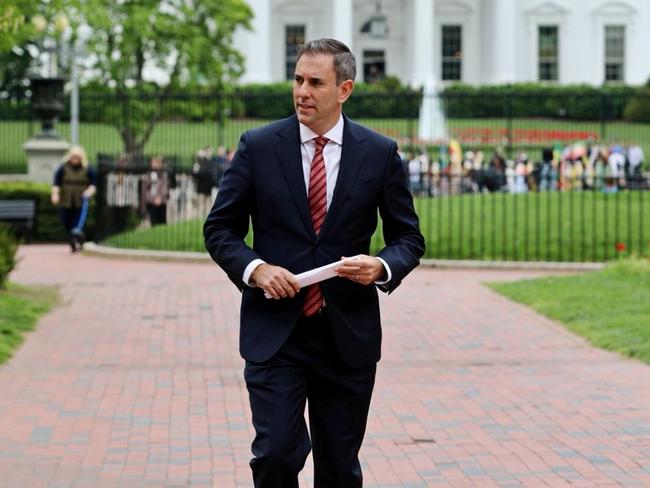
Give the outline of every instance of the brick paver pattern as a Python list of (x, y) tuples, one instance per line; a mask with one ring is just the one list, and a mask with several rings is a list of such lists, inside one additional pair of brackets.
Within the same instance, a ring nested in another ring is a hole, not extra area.
[[(18, 283), (61, 285), (62, 303), (46, 316), (9, 363), (0, 368), (0, 486), (13, 488), (116, 487), (251, 487), (248, 463), (253, 432), (237, 346), (239, 294), (215, 265), (131, 261), (72, 255), (62, 246), (21, 247), (20, 261), (11, 278)], [(361, 453), (366, 487), (650, 486), (650, 367), (591, 347), (556, 324), (491, 292), (482, 282), (523, 278), (534, 273), (418, 269), (390, 297), (382, 297), (384, 344), (365, 442)], [(311, 486), (311, 467), (309, 463), (301, 476), (301, 486)]]

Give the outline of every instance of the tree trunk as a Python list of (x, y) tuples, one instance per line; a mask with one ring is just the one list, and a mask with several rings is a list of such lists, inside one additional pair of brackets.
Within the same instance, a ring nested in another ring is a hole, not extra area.
[(137, 164), (141, 158), (143, 150), (143, 144), (139, 144), (134, 130), (127, 127), (123, 127), (119, 130), (123, 145), (123, 153), (131, 164)]

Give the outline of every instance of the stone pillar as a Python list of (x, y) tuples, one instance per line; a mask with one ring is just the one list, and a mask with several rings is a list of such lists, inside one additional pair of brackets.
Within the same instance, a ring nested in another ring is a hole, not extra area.
[(352, 0), (333, 0), (332, 19), (332, 30), (334, 38), (344, 43), (354, 52), (353, 46), (352, 46), (354, 34), (353, 30), (353, 9)]
[(494, 18), (492, 23), (494, 27), (492, 32), (494, 41), (494, 47), (492, 50), (494, 58), (494, 74), (493, 81), (496, 83), (512, 83), (516, 81), (516, 40), (515, 36), (516, 28), (516, 0), (494, 0)]
[(248, 56), (246, 59), (246, 81), (251, 82), (272, 82), (271, 53), (272, 48), (271, 27), (271, 0), (246, 0), (254, 13), (254, 17), (252, 20), (252, 32), (246, 32), (247, 43), (246, 50)]
[(63, 158), (71, 145), (67, 141), (58, 138), (38, 137), (32, 137), (22, 146), (27, 154), (28, 166), (28, 172), (27, 179), (30, 181), (52, 184), (54, 173), (57, 168), (62, 162)]

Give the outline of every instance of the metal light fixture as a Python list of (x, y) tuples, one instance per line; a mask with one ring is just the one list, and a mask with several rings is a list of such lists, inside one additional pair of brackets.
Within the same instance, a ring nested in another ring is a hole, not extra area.
[(389, 31), (388, 26), (387, 17), (381, 13), (381, 1), (376, 3), (376, 13), (367, 20), (363, 25), (360, 32), (368, 34), (372, 37), (377, 38), (383, 38), (387, 37)]

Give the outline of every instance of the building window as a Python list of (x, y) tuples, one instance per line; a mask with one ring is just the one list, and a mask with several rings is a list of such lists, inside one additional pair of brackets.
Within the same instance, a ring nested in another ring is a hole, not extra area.
[(459, 25), (442, 25), (442, 81), (457, 81), (461, 80), (462, 64), (462, 27)]
[(558, 81), (558, 26), (539, 26), (538, 37), (539, 81)]
[(305, 25), (287, 25), (285, 28), (285, 55), (286, 59), (285, 66), (285, 76), (287, 80), (293, 80), (294, 78), (297, 59), (298, 48), (305, 42)]
[(605, 26), (605, 81), (619, 82), (624, 81), (625, 33), (625, 28), (621, 25), (611, 26)]
[(369, 83), (375, 83), (381, 81), (385, 76), (385, 52), (382, 50), (363, 50), (363, 70), (364, 82)]

